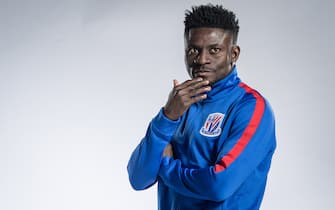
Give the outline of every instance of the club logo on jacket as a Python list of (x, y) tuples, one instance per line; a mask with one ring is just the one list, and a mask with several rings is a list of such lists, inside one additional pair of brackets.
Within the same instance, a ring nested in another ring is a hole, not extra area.
[(203, 126), (200, 130), (200, 133), (205, 136), (211, 137), (215, 137), (220, 135), (221, 133), (221, 126), (224, 116), (224, 114), (220, 113), (213, 113), (209, 114)]

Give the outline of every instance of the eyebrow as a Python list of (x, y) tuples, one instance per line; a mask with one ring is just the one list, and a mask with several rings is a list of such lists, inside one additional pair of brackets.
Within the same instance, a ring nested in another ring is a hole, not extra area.
[(208, 46), (211, 48), (221, 46), (223, 44), (213, 44)]
[[(215, 43), (217, 44), (212, 44), (208, 46), (208, 48), (212, 48), (220, 46), (222, 46), (222, 44)], [(202, 48), (198, 46), (193, 44), (189, 44), (188, 47), (189, 48)]]

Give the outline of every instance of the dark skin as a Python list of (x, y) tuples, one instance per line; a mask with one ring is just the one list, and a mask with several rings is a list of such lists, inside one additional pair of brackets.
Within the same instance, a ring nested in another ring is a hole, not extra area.
[[(204, 27), (191, 29), (188, 34), (185, 34), (185, 59), (186, 67), (191, 79), (179, 84), (177, 80), (174, 80), (174, 86), (164, 107), (164, 113), (166, 117), (172, 120), (177, 120), (193, 104), (207, 98), (207, 94), (205, 94), (211, 90), (211, 85), (227, 76), (230, 72), (238, 59), (240, 52), (240, 47), (234, 44), (233, 40), (233, 36), (231, 32), (220, 28), (212, 28)], [(173, 157), (173, 149), (170, 144), (164, 149), (163, 156)]]

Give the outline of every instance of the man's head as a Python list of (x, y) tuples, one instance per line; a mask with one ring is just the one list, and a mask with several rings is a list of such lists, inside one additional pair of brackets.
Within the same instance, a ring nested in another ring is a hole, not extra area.
[(239, 28), (238, 21), (234, 13), (220, 6), (214, 6), (209, 4), (196, 7), (193, 7), (191, 11), (186, 11), (184, 24), (185, 22), (185, 61), (189, 75), (193, 78), (197, 77), (201, 77), (208, 80), (212, 84), (222, 79), (228, 75), (238, 58), (241, 49), (236, 45)]

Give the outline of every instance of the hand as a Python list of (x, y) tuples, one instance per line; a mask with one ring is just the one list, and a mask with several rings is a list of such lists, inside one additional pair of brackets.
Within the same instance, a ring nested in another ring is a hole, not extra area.
[(170, 94), (167, 102), (164, 108), (164, 113), (166, 117), (172, 120), (176, 120), (193, 104), (206, 98), (207, 96), (207, 92), (211, 90), (208, 80), (204, 80), (201, 78), (194, 78), (194, 79), (186, 81), (179, 85), (177, 80), (174, 80), (174, 87)]
[(171, 144), (169, 143), (165, 148), (163, 152), (163, 157), (172, 157), (173, 159), (173, 149)]

